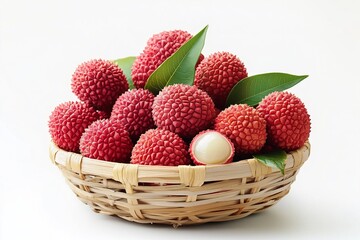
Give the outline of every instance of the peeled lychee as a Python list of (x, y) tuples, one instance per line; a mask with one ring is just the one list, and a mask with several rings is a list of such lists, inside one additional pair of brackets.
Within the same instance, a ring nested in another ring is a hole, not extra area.
[(135, 145), (133, 149), (131, 159), (131, 163), (135, 164), (150, 165), (159, 165), (170, 166), (185, 165), (189, 164), (189, 160), (186, 143), (176, 134), (172, 132), (167, 130), (157, 129), (150, 129), (145, 133), (141, 135), (138, 141)]
[(207, 130), (202, 132), (201, 132), (193, 138), (192, 142), (191, 142), (189, 150), (191, 158), (196, 165), (226, 164), (232, 162), (234, 154), (234, 146), (232, 142), (224, 135), (214, 130)]
[(94, 108), (85, 103), (79, 102), (67, 102), (61, 104), (55, 108), (53, 112), (51, 113), (48, 125), (49, 125), (49, 131), (53, 141), (57, 146), (67, 151), (75, 152), (79, 152), (79, 143), (81, 136), (85, 129), (94, 121), (98, 120), (99, 116)]
[(112, 107), (112, 106), (118, 97), (129, 88), (126, 78), (121, 69), (115, 64), (110, 61), (104, 60), (93, 60), (80, 64), (72, 76), (72, 90), (79, 99), (95, 107), (96, 109), (107, 110)]
[[(187, 41), (193, 36), (186, 31), (178, 30), (173, 31), (165, 31), (154, 35), (148, 40), (147, 45), (143, 51), (136, 59), (132, 67), (132, 79), (136, 88), (144, 88), (147, 81), (150, 76), (155, 70), (160, 65), (175, 52)], [(199, 59), (201, 59), (201, 55)]]
[(219, 52), (211, 55), (203, 60), (196, 69), (194, 85), (203, 90), (206, 91), (213, 100), (216, 106), (221, 109), (224, 107), (227, 97), (234, 85), (244, 78), (248, 76), (246, 69), (243, 63), (234, 55), (230, 53), (226, 52)]
[(153, 106), (153, 116), (155, 123), (159, 128), (169, 130), (180, 135), (181, 137), (190, 138), (194, 136), (199, 132), (206, 129), (211, 123), (215, 115), (215, 109), (214, 104), (208, 94), (195, 86), (191, 86), (180, 84), (176, 84), (165, 87), (155, 98)]
[(113, 108), (111, 115), (111, 119), (120, 121), (129, 133), (134, 142), (138, 139), (141, 134), (145, 132), (149, 129), (154, 128), (154, 122), (152, 116), (152, 105), (154, 101), (154, 95), (147, 90), (141, 89), (133, 89), (122, 94), (117, 100)]
[(224, 110), (216, 117), (215, 122), (214, 129), (218, 131), (226, 136), (234, 143), (235, 149), (238, 154), (250, 154), (258, 152), (262, 148), (266, 141), (266, 121), (260, 114), (257, 110), (245, 104), (240, 104), (236, 105), (232, 105)]
[(133, 145), (128, 133), (119, 121), (112, 121), (108, 119), (103, 119), (94, 122), (86, 129), (82, 136), (80, 140), (80, 151), (83, 156), (96, 159), (114, 162), (129, 162), (130, 158), (131, 152)]
[(287, 92), (273, 92), (264, 98), (257, 107), (257, 109), (265, 119), (267, 124), (268, 142), (272, 145), (281, 149), (288, 151), (297, 149), (304, 145), (305, 141), (309, 138), (310, 130), (310, 117), (305, 106), (299, 98), (292, 94)]

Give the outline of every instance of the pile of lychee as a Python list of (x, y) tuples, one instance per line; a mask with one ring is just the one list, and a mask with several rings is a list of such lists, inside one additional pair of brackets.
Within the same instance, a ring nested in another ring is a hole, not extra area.
[(223, 164), (241, 160), (255, 154), (278, 149), (289, 151), (301, 148), (310, 135), (310, 118), (304, 105), (299, 98), (289, 92), (272, 92), (254, 107), (245, 104), (225, 105), (227, 97), (233, 86), (249, 75), (242, 61), (236, 55), (226, 52), (218, 52), (204, 58), (201, 54), (196, 66), (194, 85), (177, 84), (166, 86), (156, 95), (144, 88), (149, 77), (158, 67), (192, 37), (189, 33), (179, 30), (162, 32), (151, 37), (143, 51), (136, 59), (131, 70), (131, 78), (136, 88), (129, 90), (128, 80), (120, 67), (112, 61), (104, 60), (90, 60), (79, 65), (72, 76), (71, 89), (80, 101), (63, 103), (56, 107), (50, 116), (49, 129), (53, 142), (63, 150), (80, 153), (86, 157), (100, 160), (133, 164), (173, 166), (182, 165), (190, 165)]

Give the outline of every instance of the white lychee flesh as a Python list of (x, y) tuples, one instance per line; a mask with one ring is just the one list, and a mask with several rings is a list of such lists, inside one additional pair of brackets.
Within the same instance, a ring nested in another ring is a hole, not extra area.
[(227, 138), (221, 134), (215, 131), (210, 131), (201, 135), (197, 138), (192, 146), (192, 153), (198, 162), (205, 164), (222, 164), (228, 162), (229, 158), (233, 155), (233, 148), (231, 144)]

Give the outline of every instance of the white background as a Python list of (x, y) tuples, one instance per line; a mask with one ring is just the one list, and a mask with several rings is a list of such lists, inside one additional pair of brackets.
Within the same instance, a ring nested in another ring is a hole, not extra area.
[[(204, 1), (48, 1), (33, 0), (29, 1), (0, 0), (0, 195), (0, 239), (217, 239), (258, 239), (262, 238), (291, 239), (360, 239), (360, 177), (359, 139), (360, 79), (358, 74), (360, 50), (360, 1)], [(250, 75), (274, 71), (279, 71), (297, 74), (307, 74), (311, 76), (291, 90), (305, 102), (312, 119), (312, 130), (311, 134), (312, 152), (309, 160), (303, 167), (290, 193), (275, 206), (262, 213), (237, 221), (176, 229), (166, 226), (142, 225), (93, 213), (89, 208), (78, 200), (68, 187), (58, 169), (50, 163), (48, 156), (48, 144), (50, 139), (47, 128), (48, 115), (56, 105), (67, 100), (76, 100), (70, 89), (71, 75), (79, 63), (94, 58), (114, 59), (138, 54), (152, 34), (165, 30), (184, 29), (194, 34), (206, 25), (210, 24), (203, 54), (207, 55), (216, 51), (228, 51), (235, 54), (244, 61)]]

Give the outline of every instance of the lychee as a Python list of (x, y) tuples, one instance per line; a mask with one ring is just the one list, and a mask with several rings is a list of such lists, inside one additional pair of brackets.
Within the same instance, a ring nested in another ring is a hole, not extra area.
[(112, 121), (108, 119), (103, 119), (94, 122), (86, 129), (82, 136), (80, 140), (80, 151), (83, 156), (96, 159), (114, 162), (129, 162), (130, 158), (131, 152), (133, 145), (130, 138), (128, 133), (119, 121)]
[(205, 130), (194, 137), (190, 145), (189, 150), (191, 158), (196, 165), (226, 164), (232, 162), (234, 155), (234, 146), (232, 142), (224, 135), (214, 130)]
[(71, 86), (74, 93), (79, 99), (92, 105), (97, 109), (104, 110), (111, 108), (118, 97), (129, 88), (126, 78), (122, 70), (115, 64), (110, 61), (104, 60), (91, 60), (78, 66), (72, 77), (72, 82)]
[[(181, 30), (174, 30), (172, 31), (165, 31), (154, 35), (148, 40), (147, 45), (143, 51), (136, 59), (132, 67), (132, 71), (131, 73), (132, 79), (136, 88), (144, 88), (147, 81), (150, 76), (162, 63), (174, 53), (187, 41), (193, 36), (189, 33)], [(202, 54), (199, 59), (203, 58)]]
[(272, 152), (276, 150), (277, 150), (279, 149), (271, 145), (268, 141), (269, 138), (267, 138), (267, 140), (263, 147), (262, 148), (260, 152), (263, 153), (268, 153)]
[(221, 110), (215, 107), (215, 113), (214, 117), (209, 126), (209, 129), (214, 129), (215, 120), (217, 116), (218, 116), (221, 111)]
[(199, 65), (205, 58), (206, 57), (202, 54), (200, 54), (199, 58), (195, 66), (195, 70)]
[(262, 148), (266, 141), (266, 121), (260, 114), (257, 110), (245, 104), (239, 104), (237, 105), (232, 105), (224, 110), (216, 117), (215, 122), (214, 129), (218, 131), (226, 136), (234, 143), (235, 149), (238, 154), (250, 154), (258, 152)]
[(305, 141), (309, 138), (310, 130), (310, 117), (305, 106), (301, 100), (293, 94), (286, 92), (273, 92), (264, 98), (258, 105), (257, 109), (262, 115), (265, 118), (267, 125), (268, 140), (270, 144), (281, 149), (288, 151), (297, 149), (304, 145)]
[(117, 100), (113, 107), (111, 115), (112, 120), (114, 119), (120, 121), (128, 132), (129, 132), (130, 136), (134, 142), (138, 139), (141, 134), (145, 132), (149, 129), (154, 128), (154, 122), (152, 116), (152, 107), (154, 100), (154, 95), (147, 90), (141, 89), (133, 89), (122, 94)]
[(176, 84), (165, 87), (155, 98), (153, 106), (153, 117), (156, 125), (162, 129), (166, 129), (178, 134), (182, 137), (186, 138), (190, 138), (194, 136), (199, 132), (206, 129), (211, 123), (215, 115), (215, 109), (214, 104), (208, 94), (195, 86), (191, 86), (180, 84)]
[(159, 165), (170, 166), (185, 165), (189, 164), (189, 160), (186, 143), (176, 134), (170, 131), (161, 129), (151, 129), (141, 135), (138, 141), (135, 145), (133, 149), (131, 159), (131, 163), (135, 164), (150, 165)]
[(97, 110), (98, 116), (99, 114), (99, 119), (106, 119), (110, 118), (111, 112), (103, 110)]
[(224, 107), (227, 97), (234, 85), (244, 78), (248, 76), (246, 69), (243, 63), (234, 55), (230, 53), (226, 52), (217, 52), (204, 59), (199, 65), (196, 70), (194, 85), (203, 90), (206, 91), (213, 100), (216, 106), (221, 109)]
[(79, 152), (79, 143), (81, 136), (85, 129), (94, 121), (98, 120), (99, 116), (94, 108), (85, 103), (79, 102), (66, 102), (57, 106), (53, 111), (50, 116), (49, 123), (49, 131), (53, 141), (57, 146), (67, 151), (75, 152)]

